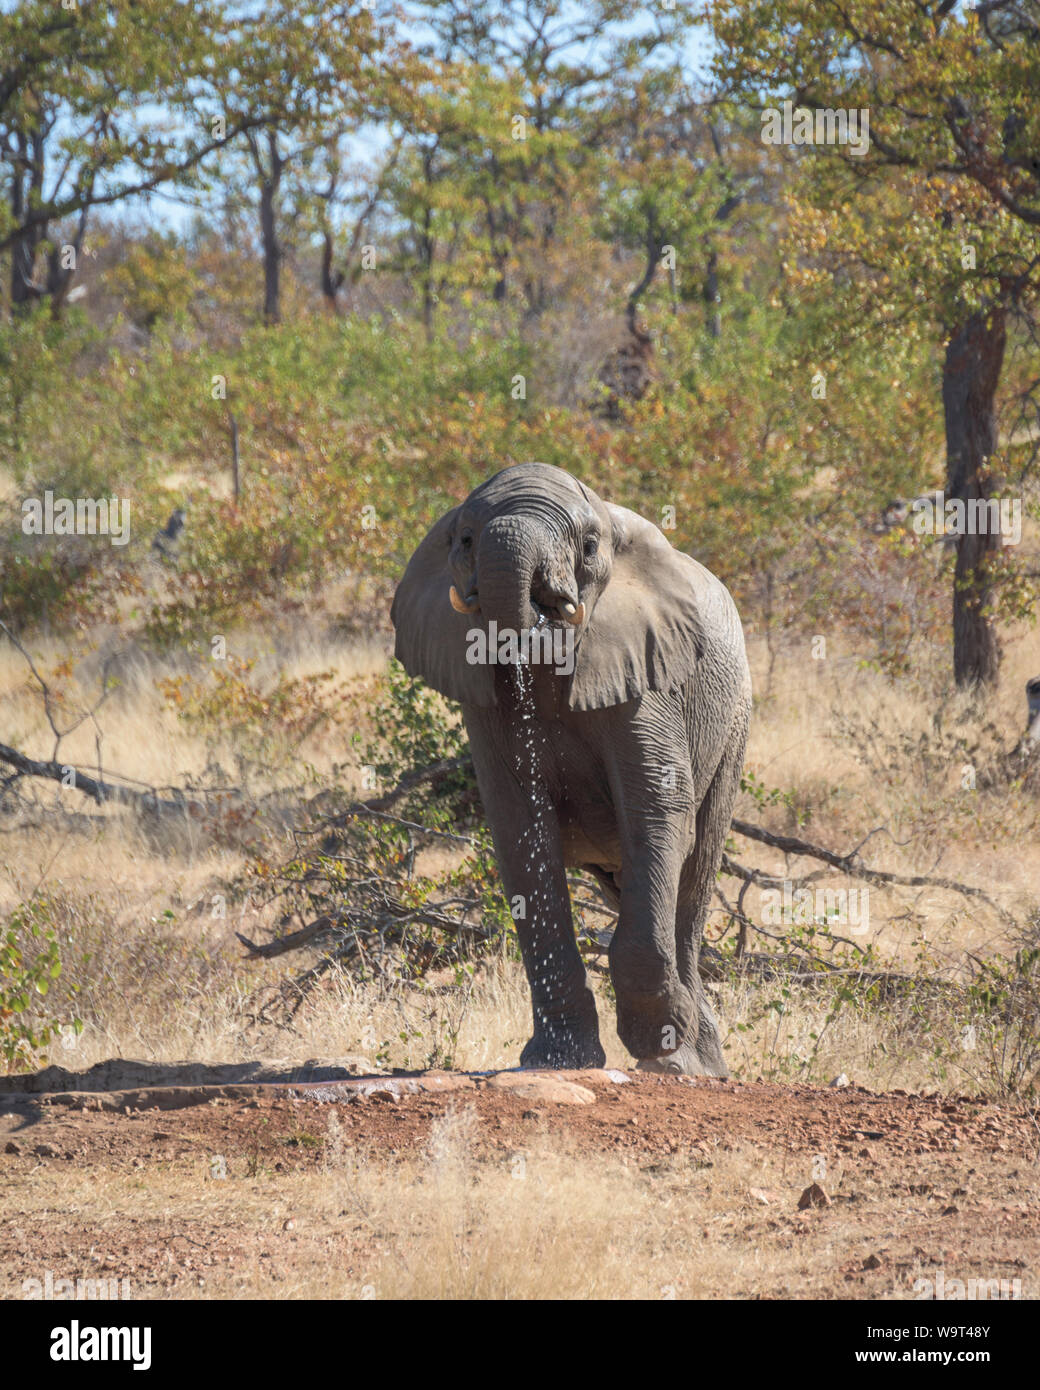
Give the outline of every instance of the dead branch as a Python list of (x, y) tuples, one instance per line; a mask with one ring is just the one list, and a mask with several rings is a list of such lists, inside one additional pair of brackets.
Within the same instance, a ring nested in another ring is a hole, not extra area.
[(93, 777), (69, 764), (31, 759), (5, 744), (0, 744), (0, 761), (13, 768), (20, 775), (47, 779), (76, 789), (99, 804), (110, 802), (126, 805), (151, 814), (174, 812), (195, 817), (205, 814), (201, 803), (188, 799), (180, 789), (174, 789), (175, 799), (162, 800), (156, 790), (140, 791)]
[(300, 948), (336, 927), (344, 924), (345, 919), (342, 915), (324, 914), (309, 925), (287, 936), (258, 945), (239, 932), (235, 933), (236, 937), (247, 948), (250, 958), (270, 958)]
[[(731, 823), (734, 830), (741, 835), (792, 855), (816, 858), (843, 873), (880, 886), (937, 887), (981, 900), (1007, 923), (1013, 923), (1015, 917), (996, 903), (981, 889), (942, 877), (926, 875), (907, 875), (871, 868), (863, 864), (856, 850), (844, 856), (795, 837), (777, 834), (735, 818)], [(737, 876), (743, 877), (752, 871), (746, 870)]]

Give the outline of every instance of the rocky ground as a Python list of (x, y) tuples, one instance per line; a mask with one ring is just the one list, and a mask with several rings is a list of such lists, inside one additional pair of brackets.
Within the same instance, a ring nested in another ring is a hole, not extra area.
[[(664, 1296), (896, 1298), (922, 1297), (921, 1278), (1003, 1280), (1023, 1298), (1040, 1290), (1040, 1126), (1026, 1107), (958, 1096), (877, 1094), (852, 1086), (821, 1089), (596, 1071), (353, 1076), (340, 1061), (290, 1072), (254, 1066), (157, 1068), (122, 1061), (78, 1077), (58, 1070), (0, 1081), (0, 1294), (18, 1298), (32, 1278), (132, 1278), (135, 1296), (267, 1295), (280, 1283), (286, 1294), (307, 1289), (310, 1265), (335, 1263), (345, 1296), (367, 1288), (365, 1270), (392, 1256), (402, 1268), (420, 1256), (430, 1188), (411, 1225), (389, 1214), (374, 1222), (326, 1200), (335, 1176), (360, 1165), (413, 1192), (448, 1125), (465, 1120), (467, 1180), (552, 1158), (589, 1174), (628, 1173), (646, 1202), (666, 1206), (679, 1274)], [(696, 1246), (717, 1256), (719, 1288), (710, 1288), (712, 1259), (697, 1261)]]

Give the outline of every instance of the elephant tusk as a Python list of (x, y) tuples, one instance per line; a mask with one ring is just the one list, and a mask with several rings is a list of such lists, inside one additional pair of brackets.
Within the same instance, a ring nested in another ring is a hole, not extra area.
[(457, 612), (465, 614), (472, 614), (480, 610), (475, 591), (464, 600), (460, 597), (456, 588), (453, 584), (449, 591), (449, 598), (452, 606)]
[(562, 612), (566, 622), (575, 626), (579, 625), (584, 621), (585, 615), (585, 607), (584, 603), (579, 603), (576, 608), (569, 602), (565, 602), (562, 606)]

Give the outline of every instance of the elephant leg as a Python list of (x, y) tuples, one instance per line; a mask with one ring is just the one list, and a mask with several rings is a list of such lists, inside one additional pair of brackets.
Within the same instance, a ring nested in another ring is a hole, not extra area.
[(617, 1031), (622, 1043), (636, 1058), (652, 1058), (674, 1053), (688, 1034), (696, 1014), (697, 1001), (678, 973), (674, 947), (674, 920), (681, 862), (681, 851), (666, 845), (644, 850), (622, 869), (619, 917), (609, 952), (610, 970), (617, 1003)]
[[(704, 874), (712, 856), (710, 842), (700, 839), (701, 819), (698, 815), (698, 841), (695, 850), (684, 866), (678, 893), (675, 928), (679, 974), (695, 1005), (691, 1023), (677, 1050), (666, 1056), (644, 1057), (637, 1064), (639, 1070), (662, 1073), (727, 1077), (729, 1073), (724, 1060), (716, 1019), (698, 969), (699, 946), (714, 881), (714, 871), (710, 874), (705, 892)], [(718, 841), (718, 855), (720, 859), (725, 837), (724, 832)]]
[(749, 711), (742, 707), (736, 718), (725, 751), (697, 813), (695, 847), (683, 867), (677, 900), (675, 924), (676, 954), (680, 978), (697, 1003), (692, 1025), (677, 1051), (667, 1057), (645, 1058), (638, 1063), (641, 1070), (722, 1077), (728, 1076), (715, 1017), (699, 971), (699, 953), (715, 883), (731, 821), (732, 809), (743, 766)]
[(689, 1032), (698, 1003), (680, 975), (675, 951), (675, 918), (681, 871), (693, 836), (696, 810), (688, 753), (675, 734), (683, 716), (681, 702), (669, 697), (658, 697), (616, 710), (607, 769), (621, 851), (619, 918), (609, 950), (610, 974), (616, 998), (618, 1036), (635, 1058), (652, 1058), (676, 1052)]
[(616, 879), (612, 872), (596, 864), (586, 863), (581, 865), (582, 869), (590, 874), (596, 879), (609, 903), (616, 908), (620, 905), (620, 893)]
[(512, 911), (532, 997), (533, 1035), (519, 1059), (523, 1067), (579, 1068), (604, 1066), (606, 1056), (600, 1043), (595, 1000), (576, 941), (558, 817), (546, 791), (521, 758), (519, 768), (512, 762), (508, 732), (483, 711), (466, 713), (471, 749), (506, 897)]

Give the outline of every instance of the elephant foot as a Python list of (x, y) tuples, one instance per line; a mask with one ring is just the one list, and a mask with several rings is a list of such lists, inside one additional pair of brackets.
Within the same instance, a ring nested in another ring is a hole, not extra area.
[(703, 995), (699, 1002), (699, 1014), (696, 1027), (688, 1033), (678, 1048), (656, 1056), (644, 1054), (637, 1064), (637, 1069), (658, 1073), (727, 1078), (729, 1074), (724, 1059), (717, 1025), (708, 1000)]
[(635, 995), (630, 991), (623, 993), (618, 988), (617, 1029), (619, 1038), (633, 1057), (642, 1058), (674, 1054), (682, 1047), (681, 1041), (696, 1027), (696, 1000), (680, 985), (654, 994)]
[(716, 1055), (701, 1059), (692, 1043), (684, 1043), (674, 1052), (665, 1056), (641, 1059), (636, 1064), (637, 1070), (653, 1073), (696, 1076), (711, 1076), (726, 1079), (729, 1074), (719, 1051)]
[(603, 1068), (607, 1058), (598, 1038), (598, 1029), (577, 1031), (563, 1030), (558, 1026), (551, 1031), (547, 1029), (537, 1032), (523, 1049), (520, 1060), (521, 1067), (556, 1070)]

